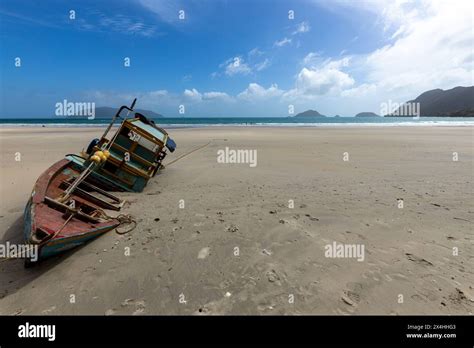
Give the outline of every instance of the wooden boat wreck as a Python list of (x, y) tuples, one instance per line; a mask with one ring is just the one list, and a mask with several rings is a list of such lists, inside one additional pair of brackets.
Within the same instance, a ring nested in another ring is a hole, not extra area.
[[(162, 162), (166, 155), (166, 148), (173, 152), (177, 146), (164, 130), (137, 112), (134, 117), (128, 118), (135, 104), (136, 98), (130, 107), (122, 106), (112, 120), (101, 139), (94, 139), (88, 147), (85, 156), (70, 154), (50, 167), (38, 178), (24, 212), (24, 237), (27, 244), (38, 249), (38, 260), (46, 258), (69, 250), (120, 226), (124, 221), (131, 222), (122, 215), (112, 216), (105, 211), (121, 211), (124, 201), (109, 191), (142, 191), (150, 178), (163, 168)], [(121, 113), (127, 109), (127, 114), (116, 133), (111, 138), (107, 137), (116, 119), (122, 118)], [(33, 262), (27, 258), (24, 266), (30, 266)]]

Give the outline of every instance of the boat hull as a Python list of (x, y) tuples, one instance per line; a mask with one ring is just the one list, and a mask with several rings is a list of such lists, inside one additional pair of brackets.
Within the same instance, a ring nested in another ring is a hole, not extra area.
[[(83, 244), (119, 226), (120, 222), (113, 218), (102, 220), (92, 218), (88, 220), (88, 216), (72, 215), (68, 210), (66, 205), (56, 204), (54, 198), (58, 197), (63, 191), (61, 184), (81, 174), (73, 169), (71, 161), (63, 159), (52, 166), (39, 177), (36, 183), (31, 196), (26, 205), (24, 215), (24, 236), (25, 242), (38, 248), (38, 260), (40, 260), (59, 254)], [(73, 195), (71, 199), (77, 202), (79, 210), (90, 211), (101, 211), (99, 207), (83, 198)]]

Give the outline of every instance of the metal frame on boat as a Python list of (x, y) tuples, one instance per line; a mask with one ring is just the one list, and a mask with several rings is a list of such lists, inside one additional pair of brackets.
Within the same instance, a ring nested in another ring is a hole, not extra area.
[[(143, 115), (136, 113), (134, 118), (124, 119), (119, 128), (110, 139), (108, 135), (116, 119), (121, 118), (120, 114), (123, 110), (127, 110), (127, 116), (133, 109), (136, 99), (130, 108), (124, 105), (120, 108), (107, 129), (99, 140), (95, 139), (88, 148), (89, 154), (96, 151), (107, 150), (111, 154), (107, 161), (97, 167), (95, 171), (98, 177), (103, 177), (114, 183), (119, 189), (130, 191), (141, 192), (151, 177), (155, 176), (162, 166), (162, 161), (167, 156), (166, 148), (173, 152), (177, 146), (165, 130), (157, 126), (153, 121), (148, 119)], [(90, 159), (81, 164), (87, 167), (90, 163)]]

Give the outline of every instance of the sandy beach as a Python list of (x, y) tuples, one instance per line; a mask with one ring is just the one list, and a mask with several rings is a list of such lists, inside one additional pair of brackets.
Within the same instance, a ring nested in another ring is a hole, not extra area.
[[(145, 315), (161, 314), (472, 314), (474, 310), (474, 185), (474, 127), (335, 127), (331, 128), (211, 127), (168, 130), (178, 145), (178, 150), (167, 157), (168, 162), (200, 145), (208, 145), (171, 165), (151, 181), (141, 194), (119, 193), (128, 202), (122, 210), (138, 219), (137, 228), (128, 234), (120, 235), (112, 231), (82, 247), (45, 261), (32, 269), (24, 269), (22, 260), (0, 262), (0, 315), (43, 314)], [(0, 128), (0, 198), (0, 243), (21, 242), (23, 210), (37, 176), (68, 153), (77, 153), (103, 131), (97, 128), (19, 128)], [(256, 166), (217, 162), (217, 152), (227, 148), (257, 150)], [(364, 246), (364, 259), (327, 257), (326, 246), (334, 243)]]

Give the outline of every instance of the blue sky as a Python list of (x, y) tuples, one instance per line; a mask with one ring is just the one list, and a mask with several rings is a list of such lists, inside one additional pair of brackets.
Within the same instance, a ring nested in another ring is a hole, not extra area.
[[(1, 94), (0, 117), (48, 117), (54, 115), (55, 103), (65, 100), (76, 102), (95, 102), (97, 106), (117, 106), (130, 103), (132, 97), (138, 97), (138, 107), (150, 109), (168, 116), (179, 116), (179, 105), (185, 105), (185, 116), (287, 116), (292, 105), (296, 113), (311, 108), (327, 115), (352, 115), (361, 111), (379, 112), (382, 103), (406, 101), (429, 89), (473, 85), (473, 57), (472, 4), (468, 1), (347, 1), (193, 0), (46, 1), (3, 0), (0, 4), (0, 60)], [(130, 60), (130, 67), (123, 66), (127, 56)], [(14, 66), (17, 58), (21, 59), (21, 66)], [(70, 18), (72, 9), (76, 18)]]

